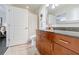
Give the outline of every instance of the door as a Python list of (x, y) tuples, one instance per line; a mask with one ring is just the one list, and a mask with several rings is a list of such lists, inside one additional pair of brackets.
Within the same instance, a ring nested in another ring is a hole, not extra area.
[(29, 35), (29, 40), (31, 37), (36, 35), (37, 23), (37, 15), (30, 12), (29, 12), (28, 16), (29, 14), (28, 19), (29, 31), (28, 29)]
[(28, 11), (25, 9), (18, 8), (16, 7), (11, 7), (13, 6), (9, 7), (8, 16), (9, 20), (9, 24), (8, 29), (10, 30), (9, 33), (9, 37), (10, 35), (9, 40), (9, 46), (11, 46), (21, 44), (27, 43), (28, 39)]

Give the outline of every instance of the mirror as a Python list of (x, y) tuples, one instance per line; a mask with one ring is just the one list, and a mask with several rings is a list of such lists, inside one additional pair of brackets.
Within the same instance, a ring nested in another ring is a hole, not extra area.
[(53, 5), (52, 4), (48, 4), (50, 5), (47, 7), (48, 14), (47, 15), (47, 23), (48, 27), (52, 27), (55, 26), (55, 22), (56, 24), (55, 19), (55, 15), (52, 8), (55, 8), (51, 6)]
[(69, 23), (79, 23), (79, 14), (78, 16), (79, 12), (79, 4), (59, 4), (59, 6), (56, 6), (52, 8), (52, 5), (50, 3), (48, 7), (47, 6), (48, 10), (48, 26), (49, 24), (53, 26), (53, 25), (56, 26), (56, 24)]

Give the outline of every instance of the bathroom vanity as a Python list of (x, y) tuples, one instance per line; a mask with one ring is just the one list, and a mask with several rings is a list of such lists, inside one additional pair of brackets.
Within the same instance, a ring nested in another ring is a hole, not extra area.
[[(36, 32), (37, 36), (36, 41), (36, 46), (38, 50), (40, 53), (40, 54), (45, 55), (78, 55), (79, 53), (79, 39), (78, 32), (74, 32), (68, 31), (70, 32), (66, 31), (67, 32), (63, 31), (63, 32), (59, 30), (50, 31), (44, 30), (37, 30), (37, 34)], [(76, 35), (77, 35), (77, 36), (76, 37)]]

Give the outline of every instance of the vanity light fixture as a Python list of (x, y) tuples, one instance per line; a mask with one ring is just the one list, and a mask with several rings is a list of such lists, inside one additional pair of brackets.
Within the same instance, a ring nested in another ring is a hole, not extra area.
[(60, 5), (58, 4), (46, 4), (45, 6), (53, 9), (57, 7), (58, 6)]
[(52, 4), (51, 8), (53, 9), (57, 7), (58, 6), (60, 5), (58, 4)]
[(55, 8), (55, 4), (52, 4), (51, 8), (54, 9)]

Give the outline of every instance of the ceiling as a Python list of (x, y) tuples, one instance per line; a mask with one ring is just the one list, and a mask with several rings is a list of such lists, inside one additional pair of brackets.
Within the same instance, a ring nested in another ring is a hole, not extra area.
[(14, 6), (22, 8), (26, 8), (28, 6), (30, 7), (28, 9), (33, 13), (38, 14), (38, 12), (40, 8), (43, 4), (11, 4)]

